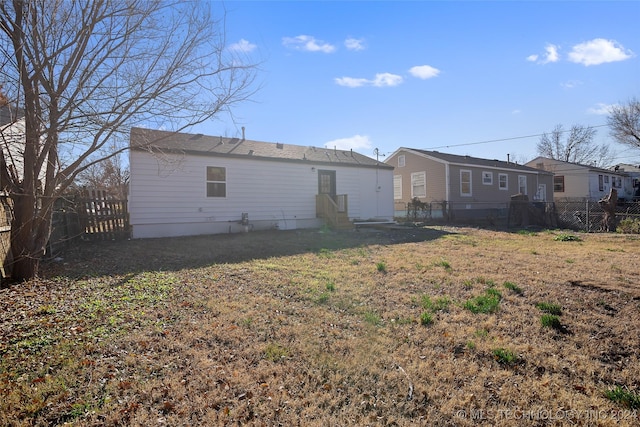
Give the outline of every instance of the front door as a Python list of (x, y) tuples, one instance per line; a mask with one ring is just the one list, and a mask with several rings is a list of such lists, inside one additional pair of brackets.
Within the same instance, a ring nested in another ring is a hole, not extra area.
[(336, 196), (336, 171), (326, 170), (318, 170), (318, 194), (328, 194), (335, 202)]

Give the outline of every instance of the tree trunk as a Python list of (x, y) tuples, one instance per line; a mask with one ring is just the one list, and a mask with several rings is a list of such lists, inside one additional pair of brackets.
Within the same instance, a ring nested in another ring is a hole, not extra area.
[(49, 226), (41, 221), (45, 220), (36, 213), (35, 197), (30, 195), (11, 195), (14, 203), (11, 230), (11, 255), (12, 259), (11, 268), (11, 277), (13, 281), (25, 281), (36, 277), (38, 272), (39, 262), (45, 252), (45, 247), (50, 229), (50, 219), (48, 222)]

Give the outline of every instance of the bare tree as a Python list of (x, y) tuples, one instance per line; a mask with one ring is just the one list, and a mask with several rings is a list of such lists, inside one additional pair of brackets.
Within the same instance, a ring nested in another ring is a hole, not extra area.
[(640, 101), (635, 98), (631, 98), (626, 105), (617, 105), (612, 107), (608, 121), (612, 136), (619, 142), (633, 147), (640, 148)]
[(119, 200), (126, 200), (130, 175), (129, 168), (122, 164), (121, 156), (116, 156), (105, 159), (101, 162), (92, 164), (77, 175), (76, 181), (73, 190), (79, 192), (86, 187), (105, 191), (109, 196)]
[(569, 131), (565, 131), (562, 125), (558, 124), (551, 133), (544, 133), (537, 145), (537, 150), (539, 155), (557, 160), (574, 163), (594, 165), (600, 167), (608, 166), (612, 159), (613, 155), (610, 151), (609, 146), (605, 144), (601, 145), (595, 144), (594, 137), (597, 131), (590, 127), (585, 127), (577, 125), (572, 126)]
[(4, 145), (0, 151), (0, 183), (13, 201), (13, 216), (11, 242), (13, 280), (25, 280), (35, 276), (50, 233), (53, 202), (82, 171), (129, 148), (128, 134), (132, 126), (150, 127), (179, 131), (212, 118), (251, 96), (257, 67), (225, 48), (224, 22), (212, 19), (209, 2), (189, 2), (165, 0), (89, 0), (77, 1), (55, 0), (5, 0), (0, 3), (0, 80), (9, 100), (23, 115), (14, 117), (15, 122), (23, 121), (24, 137), (18, 151)]

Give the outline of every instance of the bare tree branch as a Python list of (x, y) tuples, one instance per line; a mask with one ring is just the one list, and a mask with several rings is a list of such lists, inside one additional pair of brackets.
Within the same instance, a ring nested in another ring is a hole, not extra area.
[(619, 142), (633, 147), (640, 148), (640, 101), (635, 98), (631, 98), (626, 105), (619, 105), (612, 107), (610, 115), (608, 119), (608, 124), (611, 130), (611, 135)]
[[(107, 159), (114, 159), (129, 148), (129, 131), (133, 126), (159, 128), (180, 131), (213, 118), (249, 98), (257, 89), (254, 84), (257, 65), (225, 48), (224, 19), (216, 20), (211, 16), (209, 3), (159, 0), (97, 0), (87, 1), (45, 0), (8, 0), (0, 3), (0, 59), (0, 76), (8, 101), (24, 110), (24, 139), (20, 159), (4, 146), (0, 161), (0, 174), (15, 201), (15, 235), (12, 239), (17, 260), (40, 257), (49, 234), (52, 203), (82, 171)], [(32, 274), (26, 270), (17, 276)]]
[(544, 133), (537, 145), (538, 154), (542, 156), (571, 163), (586, 164), (602, 167), (608, 166), (611, 161), (613, 156), (608, 145), (598, 145), (594, 143), (594, 139), (596, 132), (594, 128), (575, 125), (568, 131), (564, 130), (563, 126), (558, 124), (550, 134)]

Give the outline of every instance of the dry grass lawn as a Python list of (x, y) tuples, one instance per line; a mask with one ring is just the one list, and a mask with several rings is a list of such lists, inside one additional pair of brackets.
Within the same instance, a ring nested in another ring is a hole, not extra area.
[(0, 291), (0, 426), (36, 425), (181, 426), (251, 425), (262, 426), (414, 426), (511, 426), (524, 425), (632, 426), (640, 424), (640, 238), (631, 235), (570, 233), (558, 230), (519, 233), (468, 228), (393, 228), (349, 232), (283, 231), (81, 245), (42, 269), (42, 278)]

